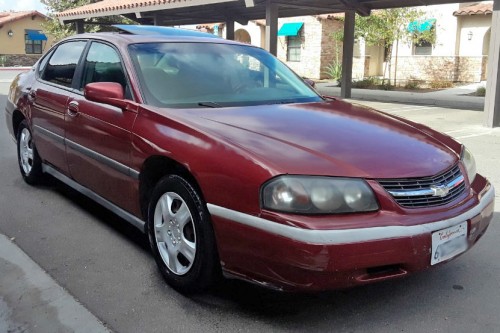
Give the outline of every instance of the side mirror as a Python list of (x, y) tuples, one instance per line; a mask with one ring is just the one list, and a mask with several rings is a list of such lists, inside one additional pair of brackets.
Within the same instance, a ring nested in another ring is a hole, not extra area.
[(118, 83), (114, 82), (94, 82), (86, 85), (84, 89), (84, 94), (85, 98), (91, 101), (102, 103), (114, 106), (123, 109), (127, 106), (127, 102), (124, 98), (124, 91), (122, 85)]

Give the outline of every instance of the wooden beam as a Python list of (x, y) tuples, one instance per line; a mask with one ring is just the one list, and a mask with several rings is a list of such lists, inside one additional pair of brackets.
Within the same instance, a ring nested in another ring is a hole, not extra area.
[(83, 34), (85, 32), (84, 29), (84, 20), (82, 19), (78, 19), (80, 20), (75, 20), (75, 25), (76, 33), (79, 34)]
[(224, 23), (226, 23), (226, 39), (229, 40), (235, 40), (235, 21), (233, 20), (228, 20)]
[(359, 15), (364, 16), (368, 16), (371, 14), (371, 10), (365, 5), (360, 3), (356, 0), (348, 0), (350, 1), (344, 0), (339, 0), (339, 2), (343, 4), (347, 10), (355, 10)]
[(343, 12), (346, 8), (343, 6), (337, 6), (333, 5), (325, 6), (318, 6), (302, 5), (294, 4), (283, 2), (273, 2), (280, 7), (287, 8), (299, 9), (310, 10), (317, 10), (322, 12), (325, 11), (330, 12), (338, 10)]
[(355, 16), (355, 12), (352, 10), (345, 12), (344, 31), (343, 51), (342, 60), (342, 67), (341, 90), (341, 98), (351, 98), (352, 76), (353, 61), (354, 45), (354, 36)]
[(265, 36), (266, 50), (277, 57), (277, 47), (278, 19), (279, 15), (278, 10), (278, 5), (271, 0), (267, 0), (266, 5), (266, 27)]

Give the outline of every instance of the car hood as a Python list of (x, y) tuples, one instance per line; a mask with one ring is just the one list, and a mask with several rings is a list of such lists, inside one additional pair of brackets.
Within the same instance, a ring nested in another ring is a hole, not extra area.
[(420, 177), (434, 175), (454, 165), (459, 157), (461, 145), (449, 137), (423, 126), (364, 107), (339, 101), (332, 102), (278, 105), (271, 105), (231, 108), (187, 110), (190, 121), (195, 122), (197, 127), (205, 132), (223, 139), (228, 144), (238, 147), (276, 174), (288, 173), (297, 174), (331, 175), (349, 177), (383, 178)]

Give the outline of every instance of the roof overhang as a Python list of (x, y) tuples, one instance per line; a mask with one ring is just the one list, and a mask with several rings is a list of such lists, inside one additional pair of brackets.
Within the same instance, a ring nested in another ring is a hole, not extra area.
[[(56, 14), (59, 20), (63, 23), (96, 17), (123, 15), (142, 24), (173, 25), (201, 24), (217, 22), (237, 21), (244, 24), (250, 20), (258, 20), (266, 17), (266, 5), (269, 0), (104, 0)], [(449, 3), (466, 2), (459, 0), (408, 0), (403, 2), (394, 0), (286, 0), (270, 0), (279, 6), (279, 17), (289, 17), (327, 14), (343, 12), (347, 10), (353, 10), (362, 15), (369, 15), (372, 10), (378, 9), (429, 5)]]
[(453, 13), (453, 15), (457, 16), (461, 16), (482, 15), (491, 15), (493, 12), (493, 4), (491, 3), (488, 3), (484, 4), (477, 4), (461, 8)]

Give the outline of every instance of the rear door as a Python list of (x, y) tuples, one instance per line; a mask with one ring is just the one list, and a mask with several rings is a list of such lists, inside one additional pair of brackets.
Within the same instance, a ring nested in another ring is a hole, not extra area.
[(131, 131), (137, 115), (136, 113), (108, 105), (89, 101), (83, 96), (83, 90), (85, 85), (92, 82), (116, 82), (121, 84), (128, 98), (131, 98), (128, 78), (119, 53), (112, 45), (103, 42), (93, 41), (82, 61), (82, 71), (80, 81), (79, 90), (70, 96), (68, 102), (68, 112), (66, 118), (66, 141), (68, 165), (72, 177), (79, 183), (122, 208), (132, 213), (137, 210), (138, 202), (131, 198), (132, 188), (138, 186), (138, 172), (129, 168), (131, 147)]
[(44, 162), (52, 165), (64, 173), (68, 174), (68, 169), (66, 160), (64, 140), (65, 132), (65, 117), (68, 101), (68, 97), (73, 91), (74, 78), (78, 62), (83, 53), (87, 42), (83, 40), (71, 41), (61, 44), (47, 57), (48, 61), (44, 59), (41, 63), (39, 69), (40, 73), (38, 79), (34, 82), (30, 92), (29, 97), (32, 102), (31, 110), (32, 114), (32, 125), (34, 137), (38, 151)]

